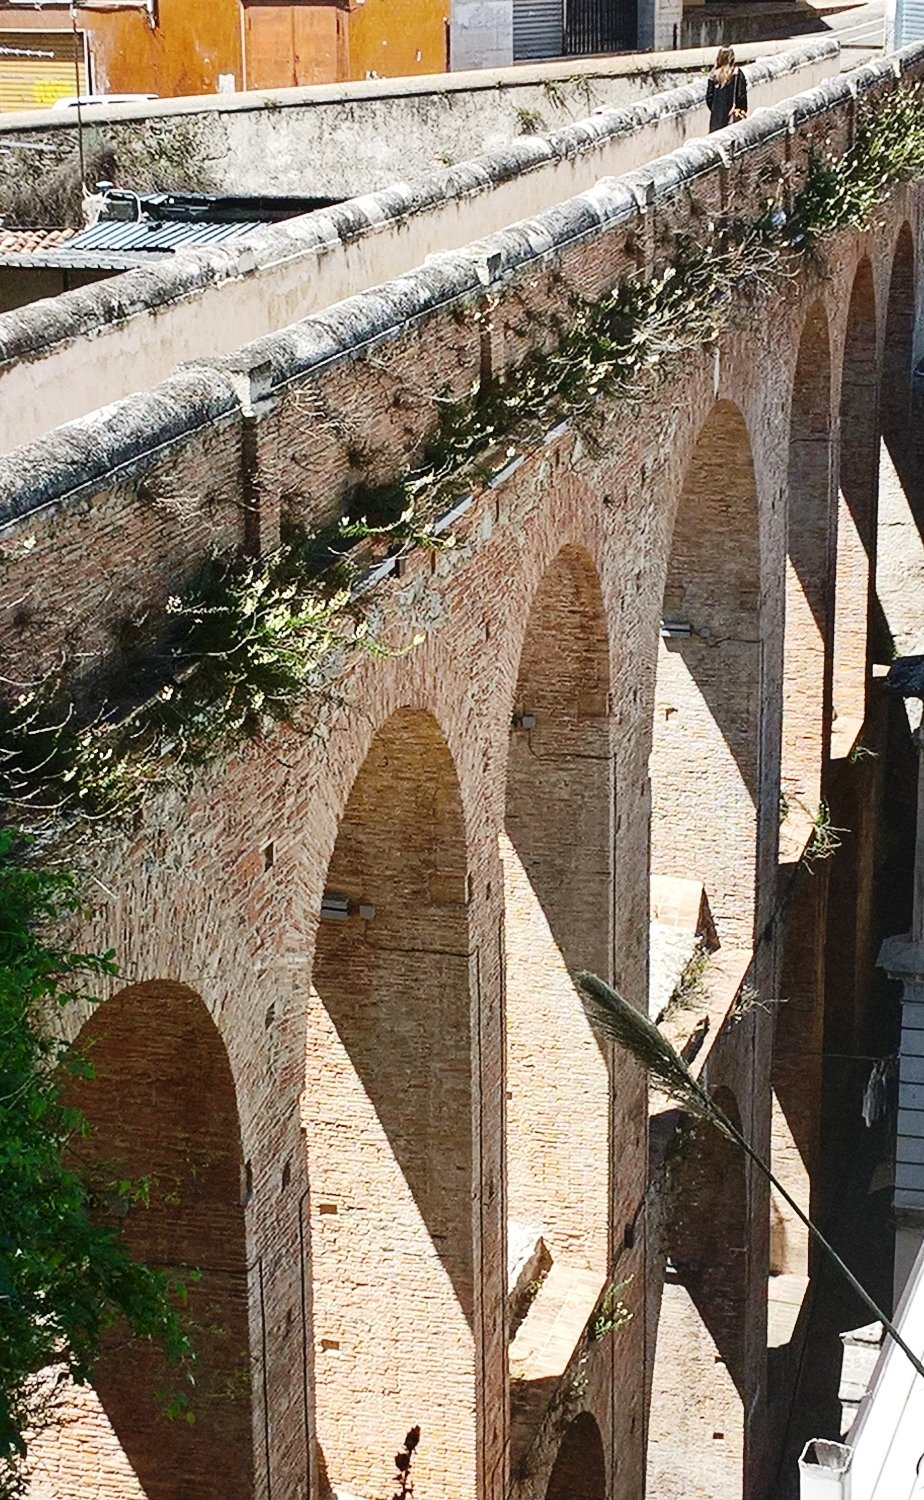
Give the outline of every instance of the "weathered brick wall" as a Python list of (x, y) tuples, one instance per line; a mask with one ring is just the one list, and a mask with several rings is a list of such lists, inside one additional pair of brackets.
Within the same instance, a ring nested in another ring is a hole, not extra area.
[[(671, 1187), (664, 1228), (664, 1243), (674, 1269), (664, 1284), (651, 1415), (648, 1463), (649, 1493), (674, 1500), (687, 1496), (743, 1494), (745, 1484), (746, 1415), (754, 1392), (754, 1372), (747, 1359), (747, 1321), (741, 1315), (748, 1302), (747, 1287), (751, 1254), (747, 1162), (736, 1146), (708, 1123), (698, 1122), (675, 1144), (671, 1167)], [(740, 1130), (741, 1121), (735, 1097), (727, 1088), (711, 1089), (716, 1104)]]
[(833, 728), (837, 737), (842, 724), (855, 725), (865, 717), (869, 649), (867, 634), (875, 552), (878, 469), (877, 336), (875, 283), (872, 264), (866, 259), (858, 267), (851, 291), (845, 340), (839, 414), (839, 483), (835, 566), (837, 582), (832, 695)]
[[(244, 1201), (247, 1195), (232, 1077), (220, 1034), (198, 996), (175, 985), (148, 983), (123, 989), (98, 1010), (81, 1032), (80, 1051), (94, 1071), (94, 1079), (74, 1085), (75, 1103), (84, 1110), (92, 1131), (89, 1153), (105, 1177), (148, 1183), (149, 1201), (144, 1208), (116, 1202), (114, 1214), (125, 1213), (123, 1236), (134, 1254), (187, 1280), (189, 1316), (198, 1354), (194, 1388), (187, 1390), (152, 1353), (132, 1345), (118, 1326), (110, 1336), (95, 1388), (146, 1495), (208, 1497), (219, 1487), (229, 1498), (252, 1494), (253, 1475)], [(174, 1381), (181, 1398), (191, 1397), (197, 1420), (192, 1424), (161, 1417), (156, 1393)]]
[(738, 406), (717, 402), (697, 441), (674, 522), (662, 612), (666, 633), (659, 646), (652, 755), (652, 869), (658, 875), (691, 876), (704, 881), (720, 939), (748, 949), (753, 940), (760, 679), (760, 567), (755, 476), (748, 434)]
[[(61, 428), (41, 446), (40, 468), (12, 469), (32, 481), (27, 505), (20, 514), (14, 492), (9, 494), (3, 538), (5, 651), (11, 674), (27, 684), (60, 666), (62, 657), (77, 666), (78, 676), (103, 664), (110, 679), (118, 679), (133, 642), (149, 631), (151, 617), (162, 619), (166, 600), (188, 583), (212, 548), (225, 551), (243, 542), (240, 445), (232, 392), (211, 372), (184, 373), (162, 394), (130, 399), (86, 435), (78, 428)], [(68, 576), (76, 580), (73, 590), (60, 586)]]
[(475, 1495), (474, 1255), (472, 1208), (481, 1192), (473, 1178), (471, 1005), (465, 829), (452, 763), (434, 719), (403, 709), (381, 728), (352, 790), (327, 876), (327, 888), (351, 902), (347, 921), (321, 917), (313, 968), (304, 1117), (312, 1198), (313, 1288), (319, 1450), (331, 1485), (373, 1495), (383, 1481), (391, 1446), (416, 1422), (425, 1428), (425, 1440), (415, 1467), (420, 1485), (436, 1494)]
[[(379, 637), (414, 651), (351, 661), (331, 702), (148, 803), (143, 827), (84, 850), (98, 908), (82, 937), (118, 949), (131, 984), (158, 978), (191, 987), (215, 1022), (227, 1053), (241, 1129), (255, 1496), (315, 1495), (326, 1479), (370, 1497), (383, 1489), (406, 1425), (421, 1423), (420, 1494), (540, 1500), (569, 1422), (586, 1408), (601, 1430), (611, 1500), (635, 1500), (644, 1482), (646, 1387), (655, 1354), (645, 1303), (658, 1252), (648, 1242), (645, 1088), (631, 1065), (613, 1060), (607, 1149), (610, 1267), (635, 1317), (623, 1330), (576, 1350), (555, 1382), (525, 1463), (507, 1479), (506, 1163), (517, 1118), (505, 1097), (517, 1070), (542, 1072), (550, 1042), (508, 1011), (519, 1060), (506, 1077), (504, 972), (529, 961), (512, 907), (508, 941), (499, 837), (518, 823), (536, 870), (531, 886), (563, 958), (548, 1004), (564, 1006), (556, 1068), (574, 1090), (573, 1109), (603, 1114), (602, 1075), (563, 972), (590, 958), (644, 1004), (649, 876), (649, 755), (658, 769), (659, 621), (674, 562), (687, 560), (684, 588), (715, 610), (761, 664), (747, 714), (740, 713), (741, 666), (699, 672), (714, 713), (744, 746), (717, 775), (705, 749), (698, 779), (670, 813), (686, 840), (686, 875), (705, 869), (736, 945), (758, 934), (749, 977), (761, 995), (775, 993), (789, 416), (795, 371), (811, 304), (823, 302), (831, 352), (830, 411), (837, 411), (851, 287), (866, 255), (882, 310), (901, 225), (919, 235), (919, 190), (896, 190), (870, 235), (844, 234), (831, 250), (825, 286), (791, 284), (765, 317), (728, 332), (714, 358), (693, 360), (634, 404), (606, 412), (592, 444), (571, 425), (522, 452), (501, 481), (476, 487), (445, 551), (418, 548), (367, 600)], [(254, 383), (262, 538), (271, 542), (282, 516), (315, 521), (334, 514), (362, 445), (383, 468), (418, 446), (435, 391), (466, 389), (489, 361), (496, 371), (550, 336), (545, 315), (563, 308), (563, 285), (599, 295), (628, 267), (655, 258), (663, 226), (689, 224), (694, 202), (755, 210), (786, 155), (804, 161), (804, 139), (844, 140), (853, 106), (846, 86), (801, 112), (795, 137), (773, 113), (677, 158), (486, 243), (245, 351)], [(228, 361), (132, 401), (132, 431), (115, 428), (108, 456), (114, 477), (86, 485), (87, 523), (54, 493), (74, 487), (70, 469), (35, 449), (29, 468), (0, 466), (8, 517), (3, 629), (20, 671), (52, 661), (69, 636), (103, 649), (125, 607), (115, 587), (134, 570), (146, 605), (183, 586), (208, 542), (244, 537), (234, 374)], [(764, 1428), (769, 1207), (765, 1189), (747, 1177), (748, 1276), (735, 1287), (747, 1405), (740, 1418), (743, 1487), (753, 1494)], [(760, 1008), (712, 1035), (705, 1082), (733, 1095), (749, 1138), (769, 1151), (771, 1026)], [(170, 522), (138, 494), (168, 480), (199, 500), (188, 524)], [(542, 1199), (556, 1216), (576, 1185), (559, 1174), (560, 1139), (537, 1158)], [(319, 922), (325, 887), (375, 906), (375, 917)], [(101, 432), (92, 419), (64, 437), (70, 466)], [(179, 425), (186, 380), (203, 393), (196, 434)], [(538, 705), (534, 767), (511, 720)], [(187, 1257), (208, 1264), (210, 1224), (197, 1211)], [(150, 455), (136, 438), (155, 414), (170, 450)], [(24, 592), (44, 629), (28, 642), (14, 616)], [(598, 1223), (597, 1148), (580, 1170)], [(674, 1324), (657, 1351), (669, 1364), (686, 1337)], [(542, 1111), (568, 1106), (542, 1076)], [(690, 800), (709, 794), (718, 804), (697, 820)], [(665, 847), (656, 803), (652, 845)], [(574, 830), (594, 857), (577, 859)], [(203, 495), (217, 504), (213, 533)]]

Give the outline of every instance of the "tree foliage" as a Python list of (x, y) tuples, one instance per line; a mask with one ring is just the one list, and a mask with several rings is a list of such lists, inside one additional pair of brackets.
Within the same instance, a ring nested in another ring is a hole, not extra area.
[[(88, 1128), (84, 1117), (66, 1101), (67, 1076), (91, 1072), (76, 1050), (54, 1037), (54, 1011), (88, 998), (87, 986), (116, 972), (112, 953), (73, 953), (59, 937), (62, 923), (82, 906), (75, 883), (69, 874), (37, 869), (21, 862), (22, 842), (11, 830), (0, 831), (0, 1498), (22, 1494), (27, 1436), (50, 1419), (49, 1395), (68, 1379), (85, 1384), (92, 1376), (105, 1330), (122, 1318), (133, 1335), (158, 1341), (169, 1358), (187, 1362), (192, 1354), (174, 1296), (183, 1292), (161, 1272), (135, 1262), (103, 1210), (106, 1191), (143, 1198), (143, 1184), (102, 1184), (66, 1161)], [(54, 1368), (53, 1380), (39, 1372)]]

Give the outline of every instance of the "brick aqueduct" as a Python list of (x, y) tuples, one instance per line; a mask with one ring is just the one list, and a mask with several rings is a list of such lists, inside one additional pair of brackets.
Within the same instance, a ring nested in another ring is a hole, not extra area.
[[(667, 1193), (643, 1077), (591, 1036), (568, 971), (590, 967), (644, 1004), (652, 888), (663, 926), (704, 890), (719, 946), (709, 969), (709, 1029), (694, 1066), (805, 1203), (817, 1154), (826, 993), (845, 1046), (859, 1027), (871, 939), (864, 811), (875, 772), (850, 755), (868, 713), (881, 435), (891, 484), (906, 475), (922, 193), (915, 183), (893, 191), (869, 233), (844, 232), (767, 303), (635, 403), (612, 405), (594, 443), (567, 423), (514, 452), (448, 518), (453, 547), (412, 549), (363, 596), (377, 635), (401, 651), (347, 660), (333, 695), (231, 760), (149, 800), (142, 829), (101, 838), (88, 858), (98, 901), (81, 939), (117, 949), (124, 984), (85, 1021), (98, 1077), (86, 1099), (100, 1153), (153, 1180), (151, 1208), (129, 1216), (126, 1234), (155, 1263), (199, 1269), (190, 1300), (202, 1347), (196, 1424), (164, 1422), (151, 1395), (160, 1376), (143, 1351), (117, 1347), (37, 1458), (36, 1495), (283, 1500), (329, 1492), (375, 1500), (391, 1486), (392, 1455), (413, 1422), (423, 1430), (415, 1466), (418, 1500), (535, 1500), (758, 1496), (766, 1491), (774, 1421), (766, 1345), (769, 1273), (805, 1284), (807, 1247), (755, 1177), (719, 1138), (694, 1137)], [(203, 363), (1, 460), (5, 676), (27, 681), (70, 650), (114, 661), (126, 623), (162, 608), (213, 548), (273, 547), (285, 521), (318, 525), (337, 513), (361, 450), (384, 478), (402, 466), (433, 419), (435, 392), (463, 393), (521, 361), (568, 290), (593, 299), (638, 265), (656, 267), (666, 236), (723, 215), (752, 220), (779, 183), (798, 184), (811, 150), (844, 150), (861, 97), (906, 87), (924, 73), (924, 50), (911, 49), (739, 125), (248, 347), (239, 357)], [(856, 801), (845, 874), (799, 880), (800, 860), (821, 797)], [(539, 1288), (511, 1342), (508, 1237)], [(594, 1339), (593, 1312), (614, 1282), (633, 1318)], [(784, 1010), (746, 1002), (785, 994)]]

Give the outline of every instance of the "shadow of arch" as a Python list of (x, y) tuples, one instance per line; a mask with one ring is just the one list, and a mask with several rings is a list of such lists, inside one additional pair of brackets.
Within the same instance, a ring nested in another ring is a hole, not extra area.
[(595, 1039), (570, 976), (582, 967), (610, 977), (613, 934), (613, 768), (609, 714), (610, 662), (606, 619), (596, 567), (586, 552), (572, 545), (562, 550), (546, 570), (533, 599), (521, 653), (507, 760), (505, 836), (501, 840), (505, 887), (508, 1212), (513, 1223), (544, 1234), (554, 1259), (563, 1256), (605, 1276), (607, 1261), (609, 1072), (606, 1052)]
[(782, 787), (787, 800), (812, 820), (821, 801), (823, 757), (830, 729), (829, 647), (834, 628), (830, 585), (833, 545), (831, 493), (831, 361), (827, 317), (823, 304), (816, 302), (809, 310), (803, 326), (792, 389), (789, 439), (781, 772)]
[[(669, 1257), (658, 1315), (648, 1439), (646, 1493), (672, 1500), (685, 1496), (741, 1495), (744, 1476), (746, 1416), (751, 1395), (746, 1379), (747, 1269), (747, 1171), (741, 1150), (709, 1123), (698, 1123), (681, 1131), (669, 1155), (672, 1192), (664, 1223), (662, 1251)], [(732, 1123), (741, 1126), (735, 1096), (722, 1088), (710, 1092)]]
[(661, 637), (658, 645), (653, 736), (650, 770), (652, 782), (652, 872), (658, 875), (700, 881), (705, 887), (720, 938), (748, 949), (753, 941), (761, 662), (759, 620), (760, 572), (757, 494), (749, 437), (742, 413), (732, 402), (717, 401), (700, 434), (687, 471), (676, 517), (664, 593)]
[(910, 438), (911, 415), (911, 380), (915, 315), (915, 262), (914, 239), (910, 226), (907, 222), (902, 225), (896, 241), (890, 278), (887, 307), (883, 368), (881, 410), (882, 435), (900, 476), (904, 481), (911, 452)]
[(211, 1500), (216, 1494), (246, 1500), (253, 1493), (253, 1453), (246, 1252), (241, 1141), (234, 1082), (223, 1040), (201, 998), (186, 986), (169, 982), (147, 982), (127, 987), (102, 1004), (83, 1027), (78, 1045), (92, 1063), (93, 1079), (75, 1081), (69, 1092), (90, 1123), (92, 1133), (79, 1149), (104, 1171), (107, 1178), (149, 1179), (149, 1206), (129, 1208), (123, 1220), (124, 1239), (135, 1257), (181, 1275), (195, 1270), (201, 1279), (187, 1281), (190, 1330), (197, 1353), (196, 1384), (190, 1396), (195, 1423), (165, 1419), (156, 1393), (172, 1379), (158, 1355), (142, 1341), (128, 1341), (117, 1328), (109, 1339), (94, 1382), (102, 1406), (148, 1500)]
[[(686, 1147), (677, 1171), (678, 1191), (669, 1231), (669, 1254), (742, 1399), (747, 1399), (744, 1334), (746, 1329), (748, 1234), (747, 1181), (746, 1159), (738, 1146), (709, 1123), (697, 1123), (689, 1128)], [(742, 1122), (735, 1097), (729, 1089), (719, 1088), (710, 1092), (715, 1103), (740, 1131)]]
[(834, 719), (861, 720), (865, 716), (868, 669), (868, 625), (875, 560), (876, 505), (878, 485), (878, 408), (877, 317), (874, 279), (870, 260), (865, 257), (858, 266), (851, 291), (844, 351), (840, 405), (839, 482), (838, 491), (833, 688)]
[(897, 235), (889, 284), (880, 394), (881, 437), (877, 531), (877, 562), (873, 652), (876, 660), (889, 663), (896, 647), (899, 654), (919, 651), (919, 611), (909, 611), (907, 599), (919, 591), (924, 573), (924, 442), (916, 433), (915, 417), (920, 425), (920, 414), (912, 409), (912, 376), (915, 318), (915, 247), (912, 232), (906, 221)]
[(606, 1464), (603, 1444), (598, 1424), (590, 1413), (582, 1412), (569, 1424), (559, 1447), (546, 1492), (546, 1500), (606, 1500)]
[(310, 998), (306, 1111), (312, 1202), (312, 1263), (318, 1437), (333, 1486), (370, 1494), (381, 1484), (383, 1460), (415, 1421), (427, 1427), (414, 1467), (422, 1489), (448, 1493), (466, 1462), (465, 1443), (474, 1445), (473, 1120), (466, 841), (459, 785), (450, 753), (437, 722), (426, 712), (403, 708), (379, 728), (350, 792), (329, 866), (316, 946)]

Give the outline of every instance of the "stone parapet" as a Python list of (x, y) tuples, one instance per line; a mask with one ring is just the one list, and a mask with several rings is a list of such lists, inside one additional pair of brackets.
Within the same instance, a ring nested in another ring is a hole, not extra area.
[[(400, 180), (390, 183), (383, 171), (363, 186), (362, 195), (260, 232), (228, 247), (194, 250), (0, 315), (0, 446), (7, 447), (165, 378), (181, 361), (212, 356), (412, 269), (433, 253), (450, 251), (592, 189), (597, 180), (631, 171), (685, 143), (705, 128), (703, 62), (697, 53), (681, 84), (625, 104), (594, 92), (590, 75), (580, 75), (587, 88), (574, 100), (581, 119), (543, 124), (553, 111), (536, 83), (545, 116), (532, 109), (534, 134), (515, 134), (523, 127), (514, 120), (499, 143), (454, 165), (413, 172), (405, 159), (400, 166)], [(817, 84), (838, 67), (838, 43), (828, 37), (751, 61), (746, 67), (753, 108), (774, 106), (794, 90)], [(240, 148), (232, 160), (266, 159), (267, 152)], [(225, 190), (254, 191), (256, 186), (235, 180)], [(304, 190), (304, 158), (299, 156), (298, 191)], [(33, 157), (33, 151), (13, 151), (10, 158)], [(467, 142), (478, 137), (473, 127), (462, 134)], [(280, 118), (292, 126), (290, 113), (281, 109)], [(552, 99), (557, 82), (545, 80)]]

